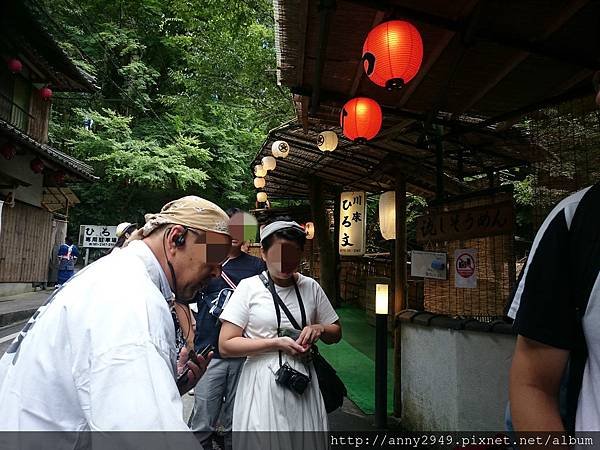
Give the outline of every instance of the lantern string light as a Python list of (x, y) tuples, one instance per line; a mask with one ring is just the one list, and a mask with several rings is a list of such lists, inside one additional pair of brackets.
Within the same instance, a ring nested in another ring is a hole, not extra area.
[(290, 147), (288, 143), (284, 141), (279, 140), (272, 143), (271, 150), (273, 156), (276, 158), (284, 158), (288, 156), (290, 151)]
[(270, 171), (275, 169), (276, 165), (276, 159), (272, 156), (266, 156), (262, 158), (262, 165), (265, 170)]
[(324, 131), (318, 134), (317, 143), (318, 148), (322, 151), (333, 151), (337, 148), (338, 142), (338, 138), (336, 133), (332, 131)]

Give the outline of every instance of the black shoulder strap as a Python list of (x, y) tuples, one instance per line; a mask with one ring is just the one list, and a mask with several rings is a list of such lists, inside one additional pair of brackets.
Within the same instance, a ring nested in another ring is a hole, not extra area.
[(573, 288), (571, 301), (576, 318), (576, 339), (575, 344), (570, 354), (567, 393), (566, 428), (573, 433), (575, 426), (575, 419), (579, 395), (581, 389), (584, 371), (588, 355), (588, 351), (583, 330), (582, 322), (592, 290), (600, 272), (600, 183), (596, 183), (584, 194), (577, 207), (569, 230), (570, 236), (570, 261), (565, 261), (565, 266), (570, 269), (570, 282)]

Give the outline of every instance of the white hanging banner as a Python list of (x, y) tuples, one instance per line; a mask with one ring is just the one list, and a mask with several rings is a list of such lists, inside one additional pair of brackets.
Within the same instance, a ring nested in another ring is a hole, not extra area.
[(2, 211), (3, 209), (4, 201), (0, 201), (0, 232), (1, 234), (2, 220)]
[(365, 192), (342, 192), (340, 200), (340, 221), (338, 241), (339, 254), (345, 256), (361, 256), (365, 254), (366, 250), (366, 196)]
[(454, 253), (454, 270), (455, 288), (477, 288), (477, 249), (456, 249)]

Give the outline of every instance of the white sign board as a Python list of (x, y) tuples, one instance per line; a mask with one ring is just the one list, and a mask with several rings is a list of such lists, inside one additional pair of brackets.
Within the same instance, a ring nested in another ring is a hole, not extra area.
[(113, 247), (117, 241), (116, 232), (116, 226), (88, 225), (80, 225), (79, 242), (79, 246), (82, 248), (104, 248), (109, 249)]
[(477, 288), (477, 249), (456, 249), (454, 253), (454, 268), (455, 288)]
[(411, 251), (411, 276), (430, 278), (443, 280), (447, 280), (447, 257), (446, 253), (419, 251)]
[(342, 192), (340, 202), (340, 221), (338, 241), (339, 254), (343, 256), (361, 256), (365, 254), (366, 248), (366, 196), (365, 192)]

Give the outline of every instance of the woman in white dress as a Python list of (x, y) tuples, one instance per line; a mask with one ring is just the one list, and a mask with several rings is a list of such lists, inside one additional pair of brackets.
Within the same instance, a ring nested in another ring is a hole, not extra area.
[[(240, 376), (233, 412), (233, 431), (304, 431), (312, 431), (320, 433), (296, 433), (305, 441), (299, 445), (309, 449), (307, 439), (321, 439), (328, 428), (327, 414), (314, 369), (308, 357), (310, 346), (318, 340), (330, 345), (341, 340), (341, 328), (338, 317), (323, 290), (315, 280), (297, 273), (306, 239), (305, 231), (296, 222), (277, 220), (261, 230), (261, 253), (268, 269), (262, 276), (255, 276), (241, 281), (220, 317), (223, 323), (218, 344), (223, 357), (247, 357)], [(292, 368), (310, 377), (307, 388), (300, 394), (276, 382), (276, 372), (286, 363)], [(279, 306), (280, 332), (278, 336), (278, 317), (275, 300), (268, 287), (273, 288), (301, 330), (296, 331), (284, 310)], [(273, 442), (273, 438), (281, 440), (283, 433), (275, 433), (276, 437), (271, 434), (271, 445), (260, 443), (261, 447), (291, 446), (299, 447), (292, 442)], [(249, 447), (245, 441), (243, 447)]]

